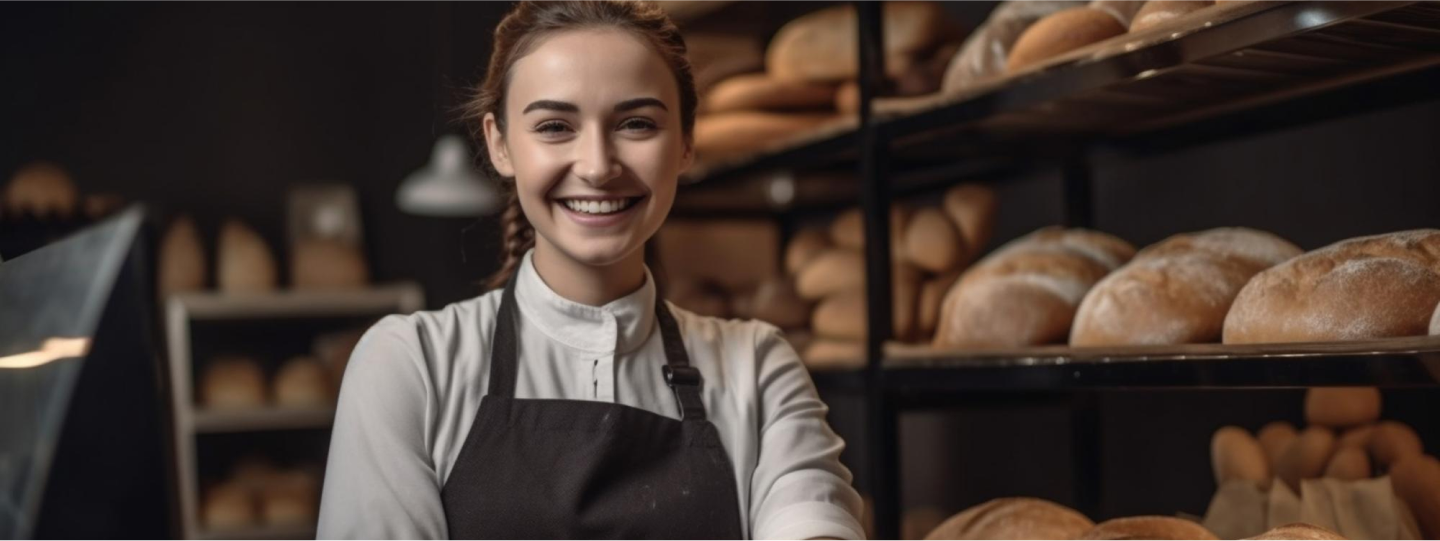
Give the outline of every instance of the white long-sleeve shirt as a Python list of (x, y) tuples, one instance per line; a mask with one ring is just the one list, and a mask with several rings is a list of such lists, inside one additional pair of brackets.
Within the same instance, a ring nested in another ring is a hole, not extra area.
[[(491, 337), (501, 298), (498, 290), (441, 309), (381, 319), (360, 340), (345, 371), (326, 469), (318, 528), (318, 538), (446, 538), (448, 534), (440, 496), (488, 386)], [(754, 538), (864, 538), (859, 521), (862, 501), (851, 485), (852, 475), (838, 459), (845, 444), (824, 421), (827, 410), (793, 348), (767, 323), (702, 317), (671, 305), (692, 363), (703, 375), (702, 401), (732, 461), (744, 533)], [(679, 419), (679, 407), (660, 370), (665, 360), (654, 309), (656, 291), (649, 273), (642, 289), (598, 308), (563, 299), (542, 281), (527, 254), (518, 271), (515, 296), (519, 313), (517, 398), (583, 399), (624, 404)]]

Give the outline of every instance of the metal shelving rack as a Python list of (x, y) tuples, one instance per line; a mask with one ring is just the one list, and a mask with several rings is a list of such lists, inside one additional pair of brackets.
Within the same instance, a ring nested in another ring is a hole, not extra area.
[[(1089, 226), (1091, 213), (1088, 148), (1098, 143), (1133, 141), (1145, 134), (1182, 144), (1197, 138), (1221, 138), (1432, 97), (1440, 77), (1440, 3), (1402, 1), (1244, 2), (1216, 6), (1174, 23), (1084, 47), (1015, 74), (952, 94), (916, 100), (875, 100), (883, 71), (881, 8), (878, 3), (857, 1), (862, 105), (855, 128), (825, 132), (749, 158), (699, 170), (687, 188), (702, 205), (677, 202), (677, 212), (779, 215), (860, 202), (865, 218), (867, 273), (868, 334), (864, 369), (816, 374), (817, 385), (836, 385), (865, 395), (876, 536), (895, 539), (899, 534), (898, 414), (906, 408), (947, 401), (960, 403), (959, 391), (984, 391), (986, 396), (1052, 393), (1075, 393), (1074, 432), (1079, 461), (1076, 498), (1082, 510), (1096, 505), (1100, 478), (1095, 403), (1076, 391), (1115, 389), (1291, 388), (1359, 384), (1386, 387), (1440, 387), (1440, 338), (1397, 339), (1337, 344), (1290, 344), (1255, 346), (1196, 345), (1158, 348), (1076, 349), (1057, 346), (1005, 351), (940, 351), (891, 343), (888, 208), (891, 197), (927, 191), (972, 174), (994, 175), (1044, 164), (1059, 167), (1068, 225)], [(805, 171), (847, 169), (858, 182), (851, 191), (829, 179), (827, 189), (806, 189), (807, 183), (827, 183), (824, 173), (811, 180)], [(1371, 95), (1346, 97), (1344, 88), (1366, 83), (1383, 86), (1384, 104)], [(776, 182), (790, 183), (795, 199), (779, 203), (765, 197)]]

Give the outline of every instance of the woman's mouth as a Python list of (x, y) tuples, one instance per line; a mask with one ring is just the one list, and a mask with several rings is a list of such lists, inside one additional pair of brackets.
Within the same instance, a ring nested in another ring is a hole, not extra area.
[(557, 198), (556, 201), (566, 215), (574, 222), (586, 227), (595, 228), (607, 228), (626, 222), (634, 213), (639, 204), (646, 196), (636, 196), (634, 197), (576, 198)]

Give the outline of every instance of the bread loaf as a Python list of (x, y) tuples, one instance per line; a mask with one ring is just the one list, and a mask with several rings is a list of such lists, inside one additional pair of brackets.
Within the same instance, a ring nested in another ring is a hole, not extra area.
[[(865, 239), (864, 220), (862, 210), (858, 208), (853, 208), (838, 215), (831, 225), (831, 240), (835, 245), (860, 251), (864, 251)], [(902, 205), (896, 204), (890, 208), (890, 245), (892, 258), (904, 258), (905, 233), (911, 216), (910, 210)]]
[(959, 270), (925, 280), (921, 287), (917, 310), (917, 328), (920, 339), (927, 341), (932, 340), (938, 324), (941, 307), (945, 294), (961, 276)]
[(1211, 446), (1212, 467), (1218, 487), (1232, 480), (1240, 480), (1252, 482), (1263, 489), (1268, 488), (1272, 477), (1269, 462), (1263, 448), (1257, 440), (1245, 429), (1233, 426), (1226, 426), (1218, 430), (1212, 437)]
[(750, 297), (750, 309), (748, 317), (767, 322), (783, 329), (804, 327), (809, 322), (810, 307), (795, 291), (789, 280), (782, 276), (775, 276), (760, 285)]
[(815, 300), (841, 292), (858, 290), (864, 288), (865, 263), (863, 254), (854, 249), (837, 248), (824, 251), (810, 261), (800, 272), (796, 279), (796, 291), (802, 299)]
[(904, 253), (909, 261), (922, 269), (936, 273), (942, 273), (955, 269), (966, 256), (968, 248), (955, 225), (941, 210), (934, 208), (923, 208), (918, 210), (911, 216), (904, 233)]
[(801, 357), (806, 366), (815, 369), (856, 368), (863, 366), (865, 357), (864, 343), (860, 342), (817, 338), (807, 344)]
[(691, 220), (669, 219), (656, 235), (662, 265), (668, 275), (712, 283), (723, 290), (726, 295), (752, 290), (771, 277), (780, 266), (780, 237), (777, 224), (770, 220), (748, 219), (723, 219)]
[(252, 526), (257, 522), (255, 504), (252, 492), (233, 483), (222, 483), (214, 486), (205, 491), (202, 515), (206, 529), (213, 530), (239, 529)]
[(363, 257), (358, 249), (337, 240), (310, 239), (298, 242), (292, 254), (291, 280), (294, 288), (327, 290), (342, 289), (357, 289), (365, 287), (369, 280), (368, 270)]
[(217, 282), (221, 291), (228, 293), (260, 293), (274, 291), (277, 286), (277, 269), (274, 257), (263, 239), (254, 231), (240, 221), (231, 219), (226, 221), (222, 227), (218, 244)]
[(985, 23), (969, 36), (947, 66), (942, 82), (942, 91), (949, 93), (954, 93), (1004, 73), (1008, 53), (1022, 33), (1036, 21), (1048, 15), (1065, 9), (1086, 6), (1084, 1), (1059, 1), (1009, 0), (1002, 3), (993, 10)]
[[(821, 337), (858, 341), (865, 341), (868, 314), (864, 289), (857, 289), (826, 296), (816, 307), (811, 321), (814, 332)], [(916, 308), (919, 292), (920, 272), (907, 265), (898, 265), (893, 272), (892, 319), (894, 326), (893, 335), (896, 340), (910, 341), (916, 333)]]
[(1307, 428), (1298, 435), (1285, 450), (1274, 468), (1275, 474), (1295, 492), (1299, 492), (1301, 479), (1320, 478), (1335, 448), (1335, 439), (1331, 431), (1323, 427), (1312, 426)]
[(1204, 527), (1192, 521), (1167, 516), (1141, 516), (1113, 519), (1101, 523), (1077, 539), (1094, 540), (1148, 539), (1155, 540), (1214, 540), (1218, 538)]
[(5, 189), (3, 201), (8, 212), (15, 215), (28, 215), (43, 219), (52, 218), (68, 219), (75, 214), (79, 199), (78, 192), (68, 173), (58, 165), (47, 162), (36, 162), (23, 166), (14, 173)]
[(309, 472), (296, 470), (280, 473), (272, 477), (271, 482), (261, 492), (261, 514), (266, 524), (274, 526), (285, 525), (300, 525), (313, 524), (317, 517), (319, 493), (319, 481)]
[(178, 293), (196, 291), (204, 288), (207, 271), (204, 251), (198, 230), (192, 220), (186, 215), (175, 220), (167, 230), (160, 244), (160, 249), (157, 287), (162, 299)]
[(1342, 540), (1349, 539), (1329, 530), (1309, 524), (1301, 523), (1293, 523), (1274, 528), (1258, 536), (1247, 538), (1249, 540)]
[[(959, 184), (945, 192), (942, 205), (946, 213), (956, 225), (959, 230), (971, 257), (977, 256), (991, 239), (997, 208), (997, 199), (993, 190), (983, 184)], [(961, 263), (968, 263), (968, 259)]]
[(1201, 1), (1183, 0), (1150, 0), (1135, 14), (1129, 27), (1129, 32), (1138, 32), (1158, 26), (1168, 21), (1174, 20), (1214, 4), (1212, 1), (1206, 0)]
[(1295, 428), (1287, 422), (1277, 421), (1263, 426), (1257, 433), (1257, 439), (1265, 453), (1273, 473), (1279, 462), (1280, 458), (1291, 443), (1298, 436)]
[(1425, 539), (1440, 539), (1440, 462), (1435, 457), (1424, 455), (1411, 455), (1397, 463), (1390, 469), (1390, 476), (1395, 493), (1404, 501), (1419, 524)]
[(1417, 433), (1410, 426), (1394, 421), (1384, 421), (1375, 426), (1367, 448), (1369, 452), (1379, 464), (1388, 468), (1409, 457), (1423, 454), (1422, 443)]
[(786, 247), (784, 264), (786, 272), (792, 274), (797, 274), (811, 261), (826, 249), (832, 246), (827, 233), (817, 229), (805, 229), (795, 234), (790, 240)]
[(217, 357), (207, 364), (201, 380), (201, 394), (202, 402), (206, 408), (225, 409), (263, 407), (266, 401), (266, 388), (264, 375), (258, 364), (252, 359), (241, 357)]
[(932, 531), (925, 539), (930, 540), (1015, 539), (1037, 539), (1052, 540), (1075, 539), (1093, 528), (1095, 524), (1083, 515), (1069, 508), (1044, 500), (1032, 498), (999, 498), (970, 508), (949, 518)]
[(1256, 273), (1302, 253), (1298, 247), (1272, 234), (1245, 228), (1220, 228), (1193, 233), (1176, 235), (1143, 250), (1128, 264), (1099, 282), (1086, 296), (1078, 309), (1070, 339), (1071, 346), (1158, 345), (1220, 342), (1225, 318), (1236, 295)]
[(1045, 60), (1096, 42), (1123, 34), (1127, 31), (1114, 16), (1105, 11), (1087, 7), (1077, 7), (1058, 12), (1041, 19), (1031, 26), (1018, 38), (1008, 56), (1006, 67), (1006, 73), (1012, 73)]
[[(780, 81), (833, 82), (854, 79), (858, 76), (858, 26), (854, 7), (848, 4), (823, 9), (795, 19), (783, 26), (773, 37), (766, 52), (766, 67), (769, 74)], [(883, 20), (884, 51), (887, 57), (887, 74), (892, 77), (900, 75), (906, 66), (888, 60), (895, 58), (913, 57), (934, 46), (950, 31), (944, 11), (934, 2), (887, 2), (883, 4)]]
[(752, 73), (734, 76), (719, 82), (705, 93), (702, 102), (704, 113), (709, 114), (736, 111), (770, 111), (829, 110), (836, 100), (836, 86), (829, 84), (817, 84), (777, 80), (764, 73)]
[(694, 148), (698, 159), (707, 162), (730, 160), (774, 147), (782, 142), (813, 130), (837, 118), (834, 113), (783, 113), (752, 111), (733, 111), (724, 113), (702, 115), (696, 118), (694, 129)]
[(1359, 480), (1369, 478), (1371, 474), (1371, 465), (1368, 457), (1363, 449), (1352, 447), (1346, 448), (1342, 447), (1337, 450), (1327, 465), (1323, 474), (1324, 477), (1345, 480)]
[(1368, 449), (1374, 432), (1375, 425), (1366, 425), (1351, 428), (1342, 433), (1337, 442), (1337, 448), (1341, 449), (1346, 448), (1358, 448), (1364, 450)]
[(293, 408), (321, 408), (334, 406), (334, 395), (330, 387), (330, 378), (323, 365), (312, 357), (296, 357), (286, 362), (276, 375), (274, 389), (274, 398), (277, 406)]
[(1311, 424), (1339, 428), (1369, 424), (1379, 419), (1381, 408), (1381, 396), (1378, 389), (1369, 387), (1317, 387), (1307, 390), (1305, 405), (1306, 421)]
[(1045, 228), (1006, 244), (967, 271), (946, 294), (934, 342), (935, 347), (1000, 347), (1062, 343), (1068, 336), (1076, 308), (1088, 289), (1109, 272), (1133, 256), (1133, 247), (1118, 239), (1102, 233), (1078, 229)]
[(1240, 291), (1224, 323), (1225, 344), (1353, 340), (1399, 336), (1424, 335), (1436, 304), (1440, 302), (1440, 230), (1427, 229), (1350, 239), (1310, 252), (1259, 273)]
[(1089, 3), (1088, 7), (1104, 11), (1114, 16), (1121, 25), (1128, 28), (1136, 14), (1147, 2), (1144, 0), (1095, 0)]

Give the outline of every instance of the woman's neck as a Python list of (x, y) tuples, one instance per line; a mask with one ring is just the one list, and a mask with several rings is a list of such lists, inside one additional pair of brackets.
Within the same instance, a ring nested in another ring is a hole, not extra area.
[(602, 306), (636, 291), (645, 284), (644, 250), (637, 250), (622, 260), (606, 266), (593, 266), (574, 260), (549, 243), (537, 238), (533, 259), (535, 270), (548, 287), (565, 299), (590, 306)]

